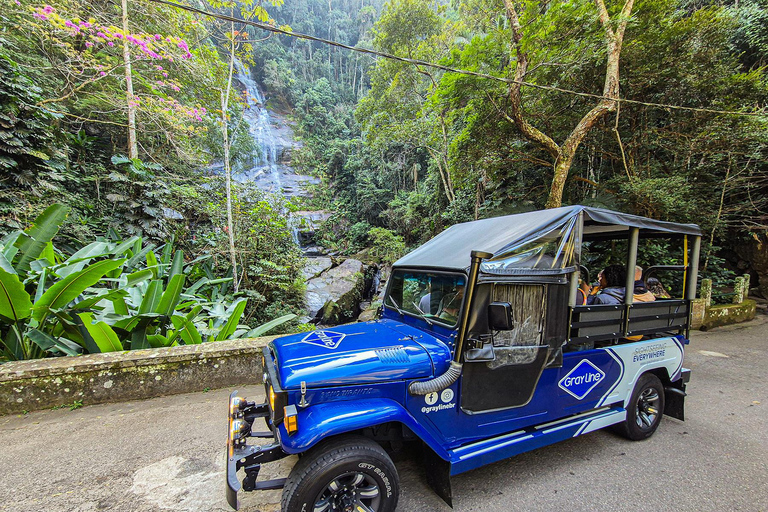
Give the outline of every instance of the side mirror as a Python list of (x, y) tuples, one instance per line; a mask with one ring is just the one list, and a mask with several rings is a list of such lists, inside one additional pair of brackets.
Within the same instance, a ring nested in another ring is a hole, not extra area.
[(514, 329), (512, 310), (510, 303), (506, 302), (492, 302), (488, 307), (488, 320), (489, 328), (493, 331), (501, 331), (510, 330)]

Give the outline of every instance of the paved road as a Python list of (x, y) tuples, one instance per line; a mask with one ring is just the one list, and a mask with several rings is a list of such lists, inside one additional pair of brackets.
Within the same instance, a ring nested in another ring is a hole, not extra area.
[[(500, 462), (454, 478), (455, 511), (659, 511), (768, 511), (768, 355), (768, 316), (762, 315), (754, 322), (694, 334), (685, 362), (693, 371), (685, 423), (666, 418), (652, 439), (632, 443), (607, 432), (597, 432)], [(23, 416), (0, 417), (0, 511), (154, 511), (158, 510), (201, 511), (227, 510), (223, 489), (225, 418), (228, 389), (142, 401), (85, 407), (78, 410), (41, 411)], [(428, 511), (444, 512), (451, 510), (430, 492), (416, 461), (406, 458), (397, 462), (403, 489), (399, 512)], [(279, 491), (259, 495), (245, 494), (241, 511), (264, 512), (278, 510)], [(269, 478), (286, 475), (294, 461), (286, 458), (264, 475)], [(246, 396), (257, 396), (259, 388), (244, 388)]]

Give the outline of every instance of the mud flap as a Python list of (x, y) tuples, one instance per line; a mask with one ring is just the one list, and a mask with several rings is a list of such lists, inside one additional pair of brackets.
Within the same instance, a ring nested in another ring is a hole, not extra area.
[(422, 449), (424, 466), (428, 483), (435, 493), (442, 499), (452, 508), (452, 492), (450, 476), (450, 462), (444, 460), (437, 455), (430, 447), (425, 444)]
[(690, 376), (690, 370), (684, 369), (680, 379), (672, 383), (664, 388), (665, 394), (665, 401), (664, 414), (677, 419), (684, 421), (684, 402), (687, 395), (685, 391), (686, 389), (686, 384), (689, 380)]

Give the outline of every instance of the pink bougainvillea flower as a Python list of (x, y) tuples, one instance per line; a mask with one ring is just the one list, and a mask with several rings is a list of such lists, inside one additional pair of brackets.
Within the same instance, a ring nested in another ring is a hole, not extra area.
[(109, 47), (110, 45), (111, 47), (115, 45), (114, 44), (112, 41), (110, 41), (107, 43)]
[(94, 46), (93, 42), (87, 41), (85, 43), (85, 46), (89, 48)]
[(101, 76), (106, 76), (107, 74), (106, 72), (102, 71), (98, 74)]

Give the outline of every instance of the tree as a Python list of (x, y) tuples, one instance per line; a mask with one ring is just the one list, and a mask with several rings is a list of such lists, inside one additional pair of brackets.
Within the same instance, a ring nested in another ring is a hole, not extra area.
[[(226, 45), (227, 73), (223, 83), (219, 89), (221, 102), (221, 116), (220, 121), (223, 139), (227, 214), (227, 228), (229, 243), (230, 260), (233, 270), (235, 292), (238, 291), (240, 278), (237, 268), (237, 257), (235, 247), (235, 238), (232, 208), (232, 188), (231, 169), (229, 111), (235, 63), (236, 59), (252, 60), (246, 55), (253, 52), (253, 47), (248, 32), (236, 30), (235, 23), (231, 21), (227, 23), (227, 29), (223, 31), (223, 41)], [(270, 18), (268, 13), (261, 3), (253, 0), (242, 0), (238, 3), (227, 0), (209, 0), (209, 4), (215, 8), (228, 9), (230, 16), (234, 17), (236, 6), (240, 13), (240, 18), (246, 21), (256, 18), (263, 23), (275, 24), (274, 19)], [(269, 0), (273, 6), (281, 6), (284, 0)]]
[[(616, 110), (619, 93), (619, 63), (626, 28), (632, 12), (634, 0), (626, 0), (617, 18), (613, 21), (603, 0), (595, 0), (599, 21), (605, 33), (606, 67), (602, 97), (596, 105), (582, 117), (562, 144), (558, 144), (548, 135), (529, 122), (523, 110), (522, 83), (526, 78), (530, 66), (529, 56), (524, 45), (526, 35), (513, 0), (504, 0), (506, 15), (509, 21), (512, 33), (512, 45), (515, 51), (514, 82), (509, 87), (509, 113), (502, 112), (505, 118), (516, 126), (524, 137), (542, 146), (553, 159), (553, 177), (550, 192), (546, 204), (547, 209), (561, 206), (564, 185), (578, 148), (586, 136), (599, 120), (609, 112)], [(541, 44), (541, 40), (533, 44)]]

